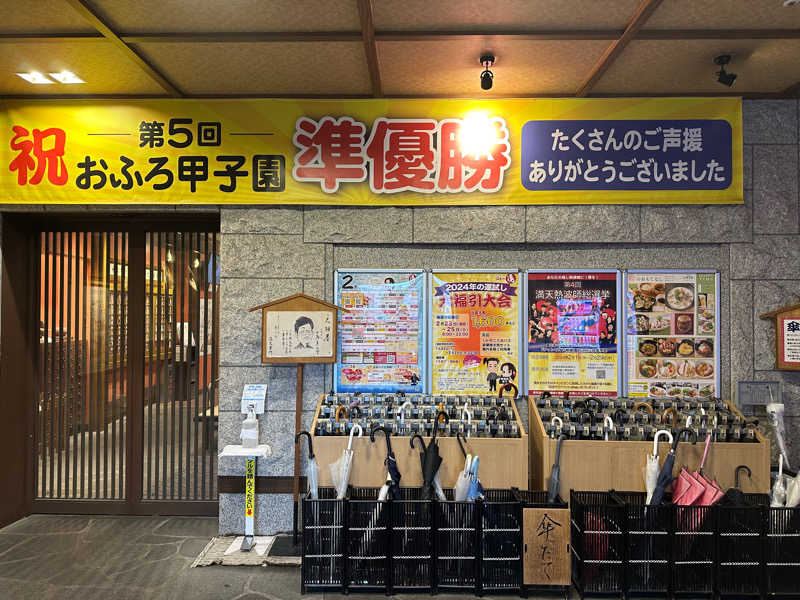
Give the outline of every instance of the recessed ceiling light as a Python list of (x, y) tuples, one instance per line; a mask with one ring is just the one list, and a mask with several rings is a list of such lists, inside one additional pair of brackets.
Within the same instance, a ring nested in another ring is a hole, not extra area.
[(65, 70), (59, 73), (49, 73), (50, 77), (63, 84), (75, 84), (86, 83), (70, 71)]
[(799, 4), (800, 4), (800, 0), (784, 0), (783, 5), (785, 7), (795, 6)]
[(17, 75), (30, 83), (35, 84), (51, 84), (56, 83), (49, 79), (41, 73), (33, 71), (28, 73), (17, 73)]

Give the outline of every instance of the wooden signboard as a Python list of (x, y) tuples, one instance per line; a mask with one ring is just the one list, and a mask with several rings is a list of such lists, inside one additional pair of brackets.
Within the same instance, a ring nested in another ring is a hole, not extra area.
[(299, 293), (251, 308), (250, 312), (262, 310), (262, 364), (287, 364), (332, 363), (336, 361), (337, 311), (345, 310), (331, 303)]
[(540, 586), (567, 586), (571, 585), (570, 552), (570, 510), (562, 508), (523, 508), (524, 571), (524, 584)]
[(775, 325), (776, 353), (776, 370), (800, 370), (800, 304), (791, 305), (760, 315), (761, 319), (772, 319)]

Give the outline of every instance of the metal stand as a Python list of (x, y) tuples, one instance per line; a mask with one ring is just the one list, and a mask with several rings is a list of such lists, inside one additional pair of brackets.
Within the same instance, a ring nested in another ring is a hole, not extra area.
[(271, 454), (271, 449), (269, 445), (262, 444), (252, 448), (246, 448), (240, 445), (226, 445), (219, 457), (246, 457), (245, 482), (245, 535), (240, 549), (245, 552), (249, 552), (255, 545), (254, 537), (255, 523), (255, 486), (256, 458), (268, 458)]

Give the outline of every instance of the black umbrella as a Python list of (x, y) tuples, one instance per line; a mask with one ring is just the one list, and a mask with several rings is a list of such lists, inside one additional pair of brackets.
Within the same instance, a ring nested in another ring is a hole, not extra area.
[(740, 488), (739, 479), (740, 471), (746, 471), (748, 478), (752, 478), (752, 472), (749, 466), (743, 464), (736, 467), (735, 472), (735, 487), (727, 490), (724, 495), (719, 501), (719, 505), (724, 506), (741, 507), (750, 505)]
[(674, 467), (675, 455), (679, 441), (683, 433), (687, 433), (692, 436), (693, 443), (696, 443), (696, 437), (693, 431), (687, 428), (683, 428), (676, 433), (670, 450), (666, 458), (658, 475), (655, 488), (649, 505), (657, 505), (661, 503), (667, 487), (673, 482), (672, 472)]
[(439, 453), (439, 447), (436, 439), (439, 428), (439, 419), (443, 418), (446, 424), (449, 424), (449, 415), (444, 411), (438, 411), (434, 419), (434, 424), (432, 438), (430, 444), (424, 449), (422, 462), (423, 480), (423, 499), (431, 499), (434, 495), (434, 479), (442, 463), (442, 459)]
[(424, 475), (425, 453), (427, 449), (423, 438), (420, 434), (416, 433), (411, 436), (410, 441), (410, 445), (413, 450), (414, 446), (414, 441), (418, 439), (421, 445), (420, 460), (421, 469)]
[(372, 428), (370, 435), (371, 442), (375, 442), (375, 433), (379, 431), (383, 432), (386, 438), (387, 450), (387, 456), (385, 461), (391, 482), (390, 491), (393, 499), (400, 499), (400, 492), (399, 483), (401, 479), (401, 475), (398, 468), (396, 458), (392, 450), (390, 438), (391, 434), (391, 430), (382, 426)]
[(566, 436), (562, 434), (558, 436), (555, 460), (551, 470), (550, 476), (548, 480), (548, 488), (547, 501), (549, 505), (555, 503), (559, 492), (560, 482), (560, 456), (562, 443)]

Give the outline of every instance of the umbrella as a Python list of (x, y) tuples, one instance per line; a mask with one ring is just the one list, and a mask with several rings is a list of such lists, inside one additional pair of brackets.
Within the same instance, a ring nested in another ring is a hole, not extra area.
[(771, 507), (781, 507), (785, 506), (787, 497), (786, 491), (786, 486), (783, 474), (783, 455), (779, 454), (779, 464), (777, 477), (773, 485), (771, 497)]
[(472, 424), (472, 413), (468, 409), (466, 404), (462, 407), (461, 415), (462, 421), (466, 415), (467, 424), (466, 433), (467, 437), (469, 437), (471, 432)]
[(393, 499), (400, 499), (400, 492), (399, 483), (401, 479), (401, 475), (398, 468), (396, 458), (392, 450), (390, 441), (391, 431), (387, 428), (383, 426), (377, 426), (372, 429), (370, 433), (370, 438), (371, 442), (375, 443), (375, 433), (379, 431), (383, 432), (386, 439), (387, 449), (387, 456), (385, 462), (388, 471), (386, 483), (383, 485), (387, 486), (386, 495), (390, 491)]
[(457, 440), (465, 459), (464, 469), (458, 474), (454, 489), (454, 500), (459, 501), (465, 501), (469, 490), (471, 478), (470, 471), (471, 464), (473, 459), (471, 454), (467, 452), (462, 443), (462, 437), (460, 433), (457, 436)]
[(405, 427), (405, 411), (406, 407), (413, 408), (413, 402), (406, 400), (401, 406), (399, 410), (400, 427), (403, 428)]
[[(312, 437), (308, 431), (302, 431), (295, 435), (295, 444), (298, 444), (302, 436), (307, 436), (308, 440), (308, 448), (309, 454), (306, 472), (307, 482), (307, 497), (315, 500), (318, 499), (318, 491), (319, 469), (313, 450)], [(299, 498), (295, 494), (294, 503), (293, 526), (293, 542), (296, 546), (297, 541), (298, 521), (298, 502)]]
[[(421, 435), (415, 433), (415, 434), (411, 436), (410, 443), (411, 448), (413, 449), (415, 440), (419, 440), (421, 446), (420, 459), (421, 468), (423, 472), (423, 476), (424, 478), (425, 456), (427, 449), (424, 440)], [(433, 488), (437, 498), (441, 501), (446, 501), (446, 497), (442, 488), (438, 471), (433, 480)]]
[(800, 471), (790, 481), (787, 485), (786, 490), (786, 508), (792, 508), (797, 507), (800, 503)]
[[(674, 437), (671, 448), (666, 458), (658, 475), (655, 488), (651, 497), (649, 505), (657, 505), (661, 503), (666, 489), (673, 481), (672, 472), (674, 465), (676, 451), (681, 436), (685, 431), (694, 437), (694, 433), (690, 430), (686, 429), (681, 429)], [(696, 436), (694, 441), (696, 444)]]
[(559, 432), (563, 427), (563, 420), (557, 416), (553, 416), (550, 421), (551, 431), (551, 436), (550, 434), (551, 439), (555, 439), (556, 423), (557, 421)]
[(470, 477), (470, 481), (466, 497), (466, 501), (472, 501), (484, 498), (483, 489), (478, 477), (479, 461), (479, 457), (475, 456), (472, 460), (469, 471)]
[(350, 431), (348, 444), (341, 457), (329, 466), (333, 483), (337, 491), (337, 499), (343, 499), (346, 493), (354, 454), (352, 447), (353, 437), (357, 429), (358, 437), (362, 437), (363, 430), (359, 424), (354, 424)]
[(307, 484), (307, 493), (309, 497), (314, 500), (318, 499), (319, 466), (316, 461), (315, 455), (313, 451), (312, 436), (308, 431), (300, 431), (295, 437), (295, 444), (299, 443), (301, 437), (305, 435), (308, 439), (308, 448), (309, 456), (306, 470)]
[(564, 434), (558, 436), (555, 460), (551, 470), (550, 476), (548, 480), (548, 488), (547, 500), (548, 504), (554, 504), (559, 493), (560, 481), (560, 456), (562, 443), (566, 437)]
[(729, 488), (726, 492), (723, 499), (720, 500), (720, 503), (727, 506), (744, 506), (748, 504), (740, 488), (739, 475), (742, 470), (746, 471), (748, 478), (752, 478), (752, 470), (746, 465), (743, 464), (736, 467), (734, 479), (735, 483), (734, 488)]
[(666, 430), (658, 430), (654, 436), (653, 447), (653, 451), (652, 455), (647, 455), (644, 473), (645, 482), (647, 493), (646, 503), (650, 504), (651, 499), (656, 486), (659, 472), (659, 461), (658, 448), (659, 438), (663, 435), (667, 436), (669, 445), (673, 443), (673, 437), (670, 431)]
[(433, 481), (442, 463), (442, 459), (439, 453), (439, 447), (436, 439), (439, 426), (439, 421), (442, 417), (447, 425), (449, 422), (449, 415), (444, 411), (439, 411), (434, 420), (434, 425), (431, 442), (423, 452), (423, 461), (422, 465), (423, 477), (423, 499), (431, 499), (434, 493)]
[(604, 422), (603, 426), (605, 431), (604, 438), (605, 441), (608, 441), (609, 437), (609, 432), (615, 429), (614, 422), (610, 415), (605, 415)]

